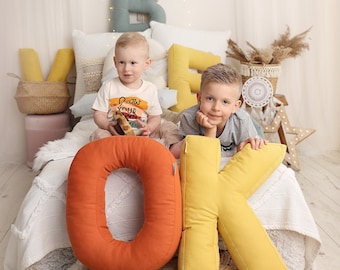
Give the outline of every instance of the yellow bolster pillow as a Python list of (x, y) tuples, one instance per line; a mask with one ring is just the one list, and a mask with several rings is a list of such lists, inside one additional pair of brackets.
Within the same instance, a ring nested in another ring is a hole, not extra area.
[(58, 50), (53, 64), (50, 72), (47, 79), (49, 81), (58, 81), (62, 82), (66, 81), (67, 77), (74, 62), (75, 56), (74, 57), (74, 52), (72, 48), (64, 48)]
[(39, 58), (37, 53), (34, 49), (30, 48), (22, 48), (20, 49), (19, 50), (19, 58), (23, 76), (23, 79), (27, 81), (43, 81), (43, 75), (41, 70)]

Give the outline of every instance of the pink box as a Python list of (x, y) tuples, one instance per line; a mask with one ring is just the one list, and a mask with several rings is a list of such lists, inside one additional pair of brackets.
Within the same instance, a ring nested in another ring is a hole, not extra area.
[(32, 167), (35, 155), (42, 146), (49, 141), (60, 139), (64, 137), (65, 133), (71, 130), (70, 123), (70, 119), (68, 113), (58, 113), (60, 114), (42, 115), (25, 115), (25, 120), (26, 150), (27, 162), (28, 167)]

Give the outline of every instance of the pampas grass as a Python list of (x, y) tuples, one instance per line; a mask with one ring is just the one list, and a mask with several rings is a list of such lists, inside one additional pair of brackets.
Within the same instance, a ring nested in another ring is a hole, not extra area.
[(280, 64), (284, 60), (288, 58), (294, 58), (301, 55), (305, 50), (309, 50), (309, 44), (305, 41), (308, 33), (312, 29), (310, 28), (299, 34), (290, 38), (291, 33), (290, 29), (287, 25), (286, 31), (283, 34), (279, 35), (279, 38), (273, 41), (267, 48), (261, 49), (257, 48), (249, 42), (245, 42), (250, 49), (245, 53), (241, 48), (236, 42), (231, 39), (228, 40), (228, 49), (226, 52), (226, 56), (237, 60), (241, 62), (256, 64)]

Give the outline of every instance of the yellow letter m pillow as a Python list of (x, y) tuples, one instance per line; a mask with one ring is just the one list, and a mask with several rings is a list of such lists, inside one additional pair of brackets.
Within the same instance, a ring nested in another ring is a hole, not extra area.
[(258, 218), (248, 204), (247, 200), (257, 189), (273, 172), (283, 160), (286, 150), (284, 145), (271, 143), (258, 150), (252, 150), (249, 144), (232, 158), (220, 172), (220, 143), (218, 139), (192, 135), (187, 137), (181, 155), (181, 163), (180, 168), (183, 202), (183, 230), (179, 253), (178, 268), (183, 270), (212, 269), (219, 269), (218, 231), (222, 237), (233, 259), (240, 270), (276, 270), (287, 269), (280, 255)]

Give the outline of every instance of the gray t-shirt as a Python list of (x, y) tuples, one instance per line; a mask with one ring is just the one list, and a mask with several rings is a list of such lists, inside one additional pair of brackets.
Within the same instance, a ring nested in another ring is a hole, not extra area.
[[(237, 112), (231, 115), (226, 124), (222, 133), (218, 138), (220, 140), (222, 156), (229, 157), (233, 156), (236, 152), (237, 148), (236, 147), (243, 141), (249, 138), (259, 137), (256, 129), (250, 116), (244, 109), (240, 108)], [(186, 109), (182, 112), (179, 131), (181, 136), (185, 137), (187, 135), (201, 135), (203, 136), (205, 132), (205, 128), (199, 125), (196, 120), (196, 113), (199, 109), (198, 105)]]

